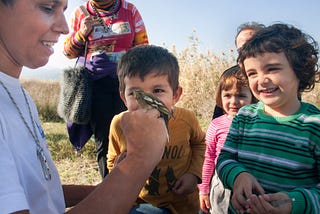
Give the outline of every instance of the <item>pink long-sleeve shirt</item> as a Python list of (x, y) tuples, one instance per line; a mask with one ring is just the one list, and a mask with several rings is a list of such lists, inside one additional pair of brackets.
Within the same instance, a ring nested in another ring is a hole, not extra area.
[(210, 194), (210, 185), (212, 176), (215, 170), (216, 164), (217, 159), (223, 146), (227, 136), (229, 128), (233, 118), (229, 118), (227, 114), (221, 116), (212, 120), (210, 124), (206, 133), (206, 145), (205, 158), (202, 171), (202, 183), (198, 185), (199, 189), (199, 194)]

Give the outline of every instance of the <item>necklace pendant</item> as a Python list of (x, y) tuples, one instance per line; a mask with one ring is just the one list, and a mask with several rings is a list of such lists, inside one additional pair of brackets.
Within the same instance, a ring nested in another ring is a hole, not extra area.
[(101, 18), (99, 20), (101, 26), (106, 26), (106, 25), (105, 21)]
[(46, 180), (51, 180), (51, 174), (48, 162), (45, 156), (43, 149), (39, 146), (37, 146), (37, 156), (40, 161), (43, 173)]
[(51, 180), (51, 174), (49, 166), (43, 150), (38, 139), (34, 117), (33, 119), (31, 108), (25, 92), (22, 86), (21, 85), (21, 90), (28, 108), (29, 114), (31, 121), (33, 129), (33, 133), (21, 111), (19, 107), (8, 89), (0, 79), (0, 85), (4, 88), (13, 104), (16, 108), (19, 114), (19, 115), (23, 122), (25, 126), (34, 140), (36, 144), (36, 150), (37, 156), (40, 161), (43, 173), (46, 180)]
[(101, 17), (94, 17), (94, 26), (106, 26), (105, 22), (104, 21)]

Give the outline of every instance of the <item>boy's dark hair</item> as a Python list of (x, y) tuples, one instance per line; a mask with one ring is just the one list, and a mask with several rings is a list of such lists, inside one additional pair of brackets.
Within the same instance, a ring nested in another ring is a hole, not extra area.
[(177, 58), (166, 49), (158, 46), (152, 45), (142, 45), (133, 48), (129, 50), (123, 55), (119, 61), (118, 66), (117, 72), (119, 80), (119, 90), (123, 93), (125, 89), (124, 78), (127, 77), (129, 78), (138, 76), (142, 80), (144, 80), (144, 77), (152, 72), (158, 76), (167, 75), (169, 83), (174, 93), (178, 89), (179, 85), (179, 67), (178, 63)]
[(273, 24), (259, 31), (248, 40), (240, 50), (239, 55), (237, 60), (240, 65), (241, 69), (245, 70), (243, 63), (246, 58), (256, 56), (265, 53), (284, 53), (291, 67), (300, 81), (299, 84), (298, 92), (309, 91), (313, 89), (316, 82), (319, 82), (320, 74), (318, 68), (318, 44), (313, 38), (293, 26), (284, 24)]

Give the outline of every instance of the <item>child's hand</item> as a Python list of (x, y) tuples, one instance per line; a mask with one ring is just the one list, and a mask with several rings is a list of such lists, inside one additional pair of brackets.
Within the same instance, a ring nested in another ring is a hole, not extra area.
[(186, 173), (178, 179), (175, 183), (175, 184), (172, 189), (173, 192), (180, 195), (187, 194), (189, 194), (195, 191), (197, 187), (197, 182), (198, 180), (196, 176), (190, 173)]
[(262, 214), (266, 213), (277, 214), (287, 214), (291, 213), (292, 207), (292, 201), (293, 201), (287, 194), (280, 192), (279, 193), (260, 195), (259, 196), (255, 195), (251, 195), (248, 200), (248, 201), (250, 208), (246, 210), (251, 214)]
[(244, 172), (239, 174), (235, 180), (233, 190), (231, 201), (232, 204), (235, 209), (242, 213), (249, 208), (249, 204), (247, 200), (252, 194), (256, 194), (260, 195), (264, 194), (264, 190), (257, 181), (252, 175), (246, 172)]
[(209, 209), (211, 208), (210, 200), (209, 199), (209, 195), (207, 194), (200, 194), (199, 196), (200, 206), (201, 210), (205, 213), (209, 213)]

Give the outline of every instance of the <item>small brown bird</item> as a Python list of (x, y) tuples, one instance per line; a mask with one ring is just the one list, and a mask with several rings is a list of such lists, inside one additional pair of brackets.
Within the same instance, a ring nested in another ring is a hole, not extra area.
[(133, 95), (137, 101), (140, 106), (145, 109), (153, 109), (151, 108), (157, 109), (160, 113), (160, 118), (161, 116), (164, 120), (168, 131), (168, 122), (170, 117), (173, 117), (173, 115), (171, 111), (169, 111), (169, 110), (161, 100), (152, 94), (150, 93), (144, 92), (144, 91), (140, 89), (137, 89), (133, 91)]

